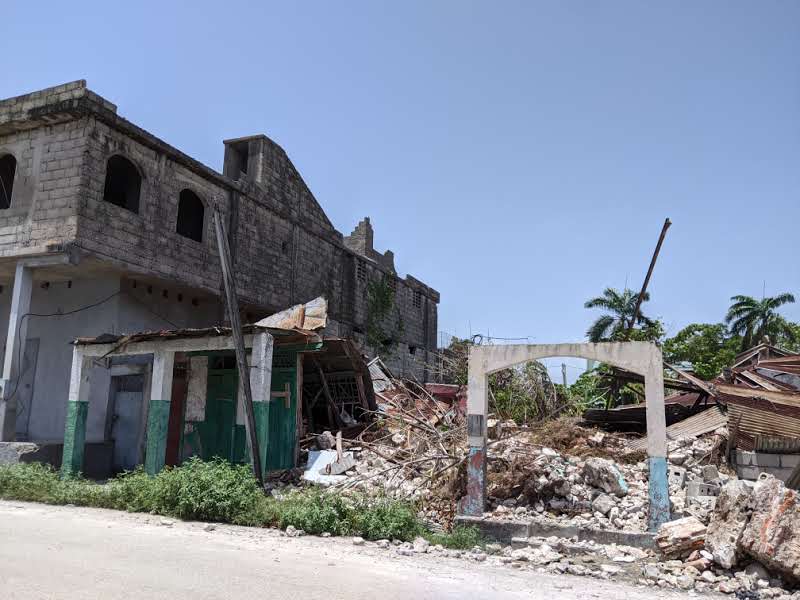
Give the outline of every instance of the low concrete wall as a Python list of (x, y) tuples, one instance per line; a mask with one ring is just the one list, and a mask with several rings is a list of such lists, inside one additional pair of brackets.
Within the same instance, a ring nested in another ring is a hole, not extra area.
[(586, 527), (519, 521), (499, 521), (487, 519), (480, 517), (456, 516), (455, 523), (463, 525), (469, 525), (477, 527), (486, 538), (504, 543), (510, 543), (533, 537), (546, 537), (555, 536), (561, 538), (576, 538), (580, 541), (593, 541), (599, 544), (616, 544), (648, 549), (655, 549), (654, 535), (644, 532), (640, 533), (598, 529)]
[(737, 448), (736, 455), (736, 470), (739, 478), (749, 480), (757, 480), (760, 473), (768, 473), (785, 482), (800, 463), (800, 454), (778, 454), (744, 451)]
[[(38, 462), (51, 465), (56, 469), (60, 469), (64, 444), (59, 443), (39, 444), (28, 442), (0, 442), (0, 465)], [(111, 476), (113, 449), (113, 442), (99, 442), (85, 444), (84, 465), (84, 476), (93, 479), (105, 479)]]

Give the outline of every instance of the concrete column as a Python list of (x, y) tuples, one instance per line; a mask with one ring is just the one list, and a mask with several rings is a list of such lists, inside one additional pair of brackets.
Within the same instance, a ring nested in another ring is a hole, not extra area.
[(663, 377), (663, 363), (662, 354), (659, 348), (653, 345), (653, 349), (645, 378), (645, 384), (647, 435), (649, 474), (649, 531), (655, 531), (664, 523), (670, 520), (670, 504), (667, 469), (667, 448)]
[(16, 268), (6, 342), (2, 379), (2, 396), (0, 400), (0, 441), (15, 441), (17, 407), (16, 394), (22, 359), (24, 355), (28, 319), (21, 318), (30, 311), (30, 307), (32, 287), (32, 269), (19, 261)]
[(175, 351), (156, 351), (153, 356), (153, 364), (151, 380), (151, 389), (148, 412), (145, 460), (145, 471), (151, 476), (156, 474), (164, 467), (166, 450), (173, 376), (174, 359)]
[(461, 514), (469, 516), (481, 516), (484, 510), (486, 498), (486, 460), (487, 438), (488, 390), (487, 362), (480, 349), (471, 348), (469, 359), (467, 409), (467, 433), (469, 446), (467, 468), (467, 489), (460, 508)]
[(71, 370), (69, 392), (68, 396), (61, 470), (63, 476), (68, 477), (76, 476), (82, 472), (84, 454), (86, 423), (89, 402), (91, 358), (84, 356), (80, 348), (76, 346), (73, 351), (73, 358)]
[[(258, 440), (260, 462), (264, 476), (267, 470), (267, 458), (269, 438), (269, 409), (271, 397), (271, 383), (273, 352), (273, 338), (267, 331), (253, 335), (252, 364), (250, 371), (250, 382), (252, 394), (256, 433)], [(250, 444), (248, 438), (248, 449)]]

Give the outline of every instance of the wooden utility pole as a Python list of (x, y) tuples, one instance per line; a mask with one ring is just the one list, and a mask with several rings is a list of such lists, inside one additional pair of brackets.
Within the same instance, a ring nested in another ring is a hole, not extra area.
[(663, 242), (667, 231), (671, 224), (670, 218), (666, 218), (655, 249), (641, 290), (638, 297), (632, 317), (627, 329), (628, 333), (632, 330), (637, 320), (641, 304), (646, 291)]
[(214, 206), (214, 221), (227, 304), (234, 342), (241, 388), (244, 392), (245, 426), (251, 452), (253, 473), (260, 486), (263, 487), (263, 477), (255, 423), (249, 368), (247, 361), (236, 293), (227, 235), (224, 223), (216, 206)]

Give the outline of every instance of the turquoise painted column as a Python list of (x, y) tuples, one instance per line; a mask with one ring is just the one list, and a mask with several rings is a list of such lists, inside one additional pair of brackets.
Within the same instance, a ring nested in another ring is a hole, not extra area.
[(174, 352), (168, 351), (159, 351), (154, 353), (151, 381), (151, 389), (148, 410), (145, 458), (145, 470), (147, 474), (153, 476), (163, 469), (165, 461), (173, 376), (174, 358)]
[[(252, 363), (250, 370), (250, 382), (252, 394), (256, 433), (262, 470), (262, 475), (266, 475), (267, 469), (267, 458), (269, 439), (269, 411), (271, 395), (271, 387), (273, 352), (274, 339), (268, 332), (264, 331), (254, 335), (251, 359)], [(248, 450), (252, 458), (252, 450), (248, 438)]]
[(666, 426), (663, 379), (663, 363), (662, 352), (658, 346), (651, 344), (651, 358), (645, 373), (645, 382), (649, 483), (649, 531), (654, 532), (663, 524), (671, 520), (669, 490), (667, 472), (667, 449)]
[(73, 351), (73, 357), (67, 406), (61, 470), (63, 477), (74, 477), (82, 472), (84, 455), (86, 424), (90, 386), (89, 375), (91, 364), (91, 359), (83, 355), (80, 347), (76, 346)]

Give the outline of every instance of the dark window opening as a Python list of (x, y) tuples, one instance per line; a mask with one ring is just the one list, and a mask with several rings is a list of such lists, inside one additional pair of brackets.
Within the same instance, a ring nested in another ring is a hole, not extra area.
[(179, 197), (178, 214), (176, 228), (176, 232), (180, 235), (198, 242), (202, 242), (204, 225), (204, 206), (202, 201), (195, 193), (187, 189), (183, 189), (180, 193)]
[(242, 175), (247, 175), (249, 158), (249, 142), (243, 142), (232, 146), (233, 153), (232, 157), (233, 159), (235, 180), (242, 179)]
[(414, 355), (416, 352), (416, 347), (414, 346), (409, 346), (408, 350), (409, 352), (409, 354)]
[(422, 304), (422, 294), (419, 290), (415, 290), (413, 294), (413, 306), (416, 308), (421, 308)]
[(358, 260), (356, 266), (356, 275), (358, 280), (362, 282), (366, 280), (366, 265), (363, 260)]
[(232, 370), (237, 368), (236, 357), (233, 355), (216, 355), (210, 357), (210, 361), (209, 368), (213, 370)]
[(141, 185), (141, 176), (133, 163), (121, 156), (113, 156), (108, 160), (103, 200), (135, 213), (139, 212), (139, 201)]
[(11, 207), (11, 202), (13, 190), (14, 179), (16, 168), (16, 160), (11, 154), (0, 157), (0, 209), (7, 209)]
[(284, 241), (282, 241), (281, 244), (281, 250), (284, 255), (288, 254), (289, 247), (288, 242)]

